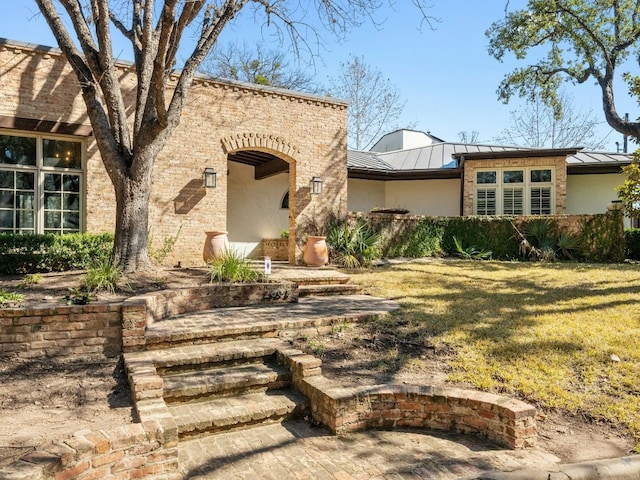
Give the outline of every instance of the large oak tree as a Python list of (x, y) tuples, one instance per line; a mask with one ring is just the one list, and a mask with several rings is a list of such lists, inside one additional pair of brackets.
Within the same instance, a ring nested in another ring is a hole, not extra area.
[(501, 61), (509, 51), (519, 60), (532, 59), (529, 65), (516, 69), (505, 76), (498, 89), (499, 97), (507, 102), (514, 94), (531, 99), (539, 98), (555, 108), (558, 116), (561, 112), (561, 104), (558, 100), (558, 90), (562, 82), (579, 83), (594, 81), (600, 88), (603, 110), (608, 124), (616, 131), (636, 138), (640, 138), (640, 123), (634, 119), (630, 121), (620, 116), (616, 108), (614, 93), (615, 80), (622, 76), (620, 69), (628, 59), (637, 67), (640, 62), (640, 0), (529, 0), (525, 9), (508, 11), (508, 0), (504, 18), (494, 23), (486, 33), (490, 41), (489, 53)]
[[(319, 38), (315, 25), (341, 36), (351, 27), (372, 18), (375, 11), (384, 4), (381, 0), (261, 0), (35, 0), (79, 81), (94, 135), (100, 154), (114, 187), (116, 202), (116, 225), (113, 261), (127, 272), (147, 268), (150, 264), (147, 248), (149, 202), (154, 161), (178, 125), (188, 92), (197, 70), (217, 40), (222, 30), (243, 10), (252, 9), (255, 20), (274, 27), (300, 45), (312, 46)], [(132, 122), (127, 113), (132, 106), (126, 104), (113, 57), (113, 40), (114, 28), (132, 44), (134, 69), (138, 81)], [(176, 70), (176, 55), (183, 41), (193, 45), (180, 70)], [(411, 0), (428, 22), (424, 0)]]

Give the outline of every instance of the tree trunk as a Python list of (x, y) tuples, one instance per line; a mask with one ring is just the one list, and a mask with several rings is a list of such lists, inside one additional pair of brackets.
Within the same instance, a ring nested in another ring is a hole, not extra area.
[(124, 272), (132, 272), (138, 270), (146, 270), (152, 267), (148, 253), (148, 233), (149, 201), (151, 189), (150, 174), (141, 180), (128, 177), (124, 178), (116, 188), (116, 226), (113, 253), (113, 264), (122, 267)]

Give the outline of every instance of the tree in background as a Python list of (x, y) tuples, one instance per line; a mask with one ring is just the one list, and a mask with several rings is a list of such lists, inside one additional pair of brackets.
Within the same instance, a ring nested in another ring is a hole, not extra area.
[(247, 44), (229, 43), (225, 45), (218, 45), (205, 60), (200, 70), (205, 73), (214, 77), (223, 78), (257, 84), (282, 88), (306, 93), (317, 94), (323, 90), (317, 85), (312, 74), (307, 70), (298, 66), (291, 67), (283, 50), (265, 50), (260, 43), (251, 49)]
[(572, 98), (564, 92), (560, 92), (558, 99), (561, 108), (559, 112), (554, 111), (554, 108), (546, 104), (538, 97), (527, 100), (525, 108), (510, 112), (511, 124), (496, 141), (513, 145), (521, 145), (534, 148), (558, 148), (583, 147), (593, 150), (604, 148), (604, 142), (596, 137), (597, 120), (591, 111), (585, 113), (576, 109)]
[[(619, 197), (623, 203), (626, 215), (640, 220), (640, 150), (636, 150), (631, 156), (631, 164), (622, 167), (622, 171), (626, 176), (624, 183), (616, 188)], [(630, 91), (640, 103), (640, 77), (629, 77), (628, 80)]]
[(529, 0), (525, 9), (509, 12), (505, 7), (505, 18), (492, 24), (487, 33), (490, 43), (488, 52), (500, 62), (509, 51), (519, 60), (535, 55), (535, 60), (528, 66), (517, 69), (505, 76), (498, 89), (498, 96), (507, 103), (514, 94), (533, 100), (537, 99), (553, 107), (556, 115), (560, 114), (562, 107), (558, 93), (561, 82), (582, 83), (592, 80), (596, 82), (601, 91), (602, 103), (606, 121), (616, 131), (636, 138), (640, 137), (640, 122), (623, 119), (617, 112), (614, 100), (614, 83), (618, 69), (626, 60), (633, 58), (636, 63), (640, 62), (638, 51), (640, 35), (640, 2), (628, 0)]
[(480, 136), (479, 132), (474, 130), (475, 131), (462, 131), (458, 132), (458, 136), (461, 143), (470, 144), (474, 144), (479, 142), (479, 136)]
[[(116, 223), (113, 262), (128, 272), (150, 267), (148, 248), (148, 219), (152, 172), (156, 158), (178, 126), (187, 95), (197, 71), (216, 42), (222, 30), (241, 12), (251, 10), (258, 30), (260, 19), (264, 20), (263, 28), (275, 28), (280, 37), (288, 36), (294, 46), (320, 44), (320, 37), (313, 24), (321, 25), (339, 38), (344, 38), (349, 29), (371, 19), (374, 12), (384, 4), (378, 0), (317, 0), (306, 2), (291, 0), (141, 0), (35, 0), (58, 44), (78, 79), (97, 146), (114, 188), (116, 201)], [(119, 33), (130, 41), (133, 53), (133, 70), (137, 80), (134, 105), (127, 105), (113, 54), (113, 35)], [(190, 52), (178, 71), (176, 55), (185, 35), (193, 40)], [(427, 5), (421, 0), (412, 0), (428, 23)]]
[(348, 147), (355, 150), (367, 150), (381, 135), (397, 128), (396, 123), (400, 117), (406, 104), (396, 87), (387, 79), (383, 76), (382, 72), (366, 64), (363, 57), (351, 56), (348, 62), (341, 62), (341, 70), (339, 76), (331, 80), (331, 94), (335, 97), (345, 100), (349, 103), (348, 112)]
[(632, 218), (640, 218), (640, 152), (638, 150), (631, 155), (632, 161), (630, 164), (622, 167), (622, 171), (627, 177), (624, 183), (616, 189), (625, 209), (625, 213)]

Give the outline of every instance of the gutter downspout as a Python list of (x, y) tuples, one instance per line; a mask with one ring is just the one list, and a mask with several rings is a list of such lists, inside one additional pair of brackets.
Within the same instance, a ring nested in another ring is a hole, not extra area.
[(464, 199), (465, 179), (464, 156), (465, 155), (461, 155), (459, 158), (458, 162), (458, 166), (461, 170), (461, 185), (460, 204), (459, 206), (460, 210), (459, 214), (462, 218), (464, 212), (463, 208), (464, 204)]

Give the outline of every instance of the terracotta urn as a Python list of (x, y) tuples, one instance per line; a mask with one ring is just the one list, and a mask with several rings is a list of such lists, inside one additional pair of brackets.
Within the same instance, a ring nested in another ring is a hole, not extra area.
[(208, 263), (214, 259), (224, 256), (229, 251), (229, 243), (226, 231), (209, 231), (205, 232), (206, 236), (203, 251), (203, 258), (206, 263)]
[(319, 267), (327, 264), (329, 260), (328, 255), (328, 251), (326, 241), (326, 237), (322, 236), (308, 236), (303, 255), (303, 259), (306, 265), (309, 266)]

